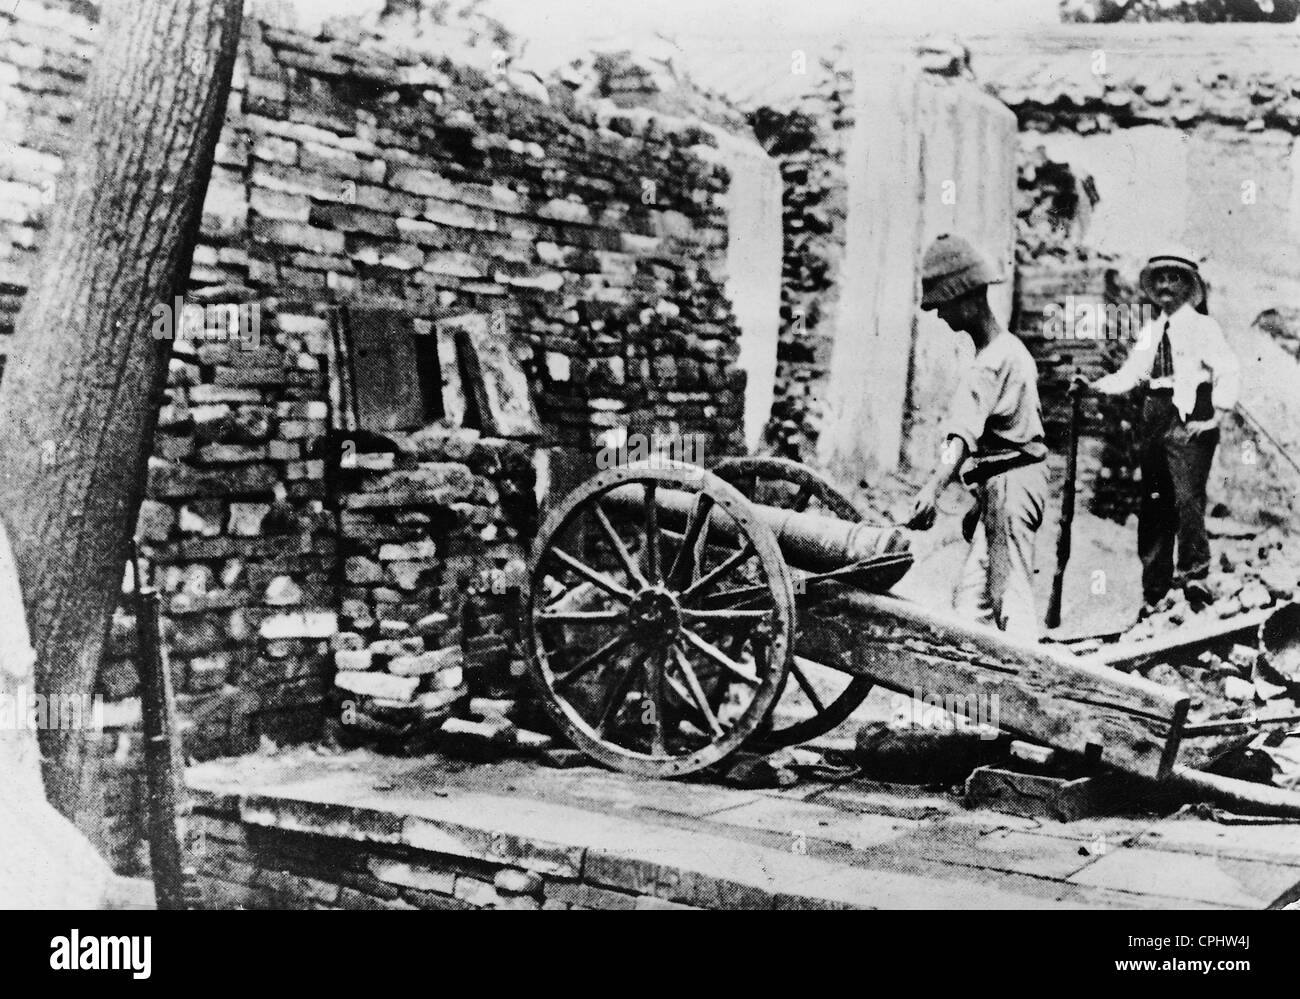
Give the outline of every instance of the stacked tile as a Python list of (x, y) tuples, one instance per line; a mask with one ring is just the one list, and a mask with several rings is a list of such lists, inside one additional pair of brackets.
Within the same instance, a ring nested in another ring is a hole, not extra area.
[(1142, 125), (1160, 125), (1190, 130), (1203, 122), (1215, 122), (1253, 132), (1273, 128), (1300, 135), (1300, 73), (1280, 73), (1268, 68), (1254, 70), (1208, 67), (1189, 57), (1184, 71), (1172, 73), (1155, 60), (1130, 75), (1113, 74), (1084, 80), (1034, 71), (1021, 79), (1005, 75), (991, 83), (995, 94), (1016, 112), (1022, 130), (1039, 131), (1065, 130), (1089, 134)]
[(426, 749), (428, 739), (451, 713), (454, 706), (467, 696), (463, 654), (456, 630), (447, 615), (436, 611), (413, 624), (383, 619), (365, 631), (343, 631), (334, 636), (334, 663), (332, 715), (345, 742), (365, 741), (390, 749)]
[(363, 631), (377, 620), (414, 622), (436, 609), (459, 623), (467, 585), (495, 548), (519, 552), (535, 527), (537, 514), (532, 489), (534, 475), (527, 446), (518, 442), (480, 437), (477, 431), (439, 426), (397, 439), (392, 450), (353, 454), (340, 470), (341, 510), (342, 607), (347, 626)]

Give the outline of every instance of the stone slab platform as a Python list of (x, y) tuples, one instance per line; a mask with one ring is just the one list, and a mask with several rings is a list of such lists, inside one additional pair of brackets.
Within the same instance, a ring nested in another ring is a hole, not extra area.
[(967, 809), (947, 794), (861, 782), (806, 782), (785, 791), (749, 791), (708, 784), (639, 779), (587, 766), (559, 771), (516, 759), (483, 764), (443, 758), (391, 759), (360, 751), (335, 756), (299, 748), (272, 756), (251, 756), (196, 765), (187, 774), (195, 799), (201, 877), (215, 907), (556, 908), (1278, 908), (1300, 899), (1300, 827), (1294, 824), (1227, 825), (1194, 818), (1122, 817), (1062, 823)]

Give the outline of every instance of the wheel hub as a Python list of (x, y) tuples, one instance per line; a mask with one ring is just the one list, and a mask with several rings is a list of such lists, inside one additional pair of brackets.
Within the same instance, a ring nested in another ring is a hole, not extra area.
[(676, 637), (681, 621), (680, 604), (674, 594), (660, 587), (653, 587), (639, 592), (630, 603), (628, 610), (628, 623), (643, 639), (658, 644), (668, 644)]

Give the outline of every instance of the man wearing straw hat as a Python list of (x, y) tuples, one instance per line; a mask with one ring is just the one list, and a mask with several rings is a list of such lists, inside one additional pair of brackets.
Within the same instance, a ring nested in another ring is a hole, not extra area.
[(957, 613), (1031, 642), (1040, 634), (1032, 587), (1035, 534), (1042, 523), (1047, 492), (1046, 457), (1035, 362), (1024, 344), (1000, 325), (987, 301), (987, 285), (1001, 282), (988, 260), (963, 237), (947, 234), (937, 238), (926, 251), (922, 268), (922, 310), (934, 310), (954, 332), (969, 334), (977, 356), (963, 375), (943, 427), (944, 449), (929, 479), (916, 498), (907, 526), (926, 531), (935, 521), (938, 497), (946, 486), (959, 479), (976, 488), (977, 506), (962, 527), (971, 546), (953, 601)]
[(1210, 552), (1205, 523), (1206, 487), (1223, 417), (1236, 406), (1239, 387), (1239, 364), (1218, 323), (1206, 312), (1206, 287), (1195, 256), (1183, 248), (1171, 247), (1150, 257), (1140, 276), (1141, 288), (1160, 313), (1140, 330), (1133, 349), (1120, 369), (1095, 381), (1090, 387), (1105, 394), (1122, 394), (1144, 384), (1147, 388), (1140, 433), (1141, 504), (1139, 509), (1138, 548), (1143, 567), (1144, 618), (1175, 584), (1186, 587), (1193, 599), (1205, 599), (1202, 581), (1209, 573)]

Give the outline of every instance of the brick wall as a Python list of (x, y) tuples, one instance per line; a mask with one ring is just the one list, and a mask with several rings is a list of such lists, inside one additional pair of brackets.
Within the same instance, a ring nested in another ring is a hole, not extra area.
[(291, 832), (245, 824), (219, 797), (206, 796), (189, 823), (189, 843), (204, 907), (215, 909), (465, 910), (470, 909), (548, 910), (597, 909), (633, 910), (699, 908), (640, 891), (595, 872), (585, 877), (532, 854), (529, 843), (515, 844), (499, 833), (487, 851), (496, 855), (485, 859), (386, 844), (384, 833), (356, 839)]
[[(740, 330), (724, 292), (729, 178), (710, 127), (579, 99), (562, 83), (526, 93), (477, 70), (367, 37), (309, 36), (262, 22), (247, 19), (191, 277), (193, 296), (255, 323), (256, 335), (237, 343), (178, 335), (139, 525), (144, 563), (163, 596), (164, 627), (188, 755), (199, 759), (320, 736), (338, 648), (369, 644), (436, 613), (447, 622), (426, 640), (431, 652), (462, 647), (465, 692), (502, 696), (523, 672), (515, 640), (514, 589), (499, 584), (520, 562), (537, 524), (537, 467), (560, 493), (591, 470), (609, 431), (691, 435), (707, 463), (742, 449), (744, 375), (735, 365)], [(540, 419), (536, 434), (493, 438), (457, 415), (415, 432), (367, 434), (343, 411), (336, 343), (345, 309), (389, 308), (432, 329), (442, 319), (477, 313), (499, 317), (522, 363)], [(11, 331), (57, 184), (96, 31), (91, 4), (33, 0), (0, 14), (0, 82), (7, 110), (0, 132), (18, 151), (0, 162), (0, 333)], [(102, 807), (82, 823), (121, 870), (140, 870), (133, 602), (124, 595), (98, 683), (116, 721), (102, 744)]]

